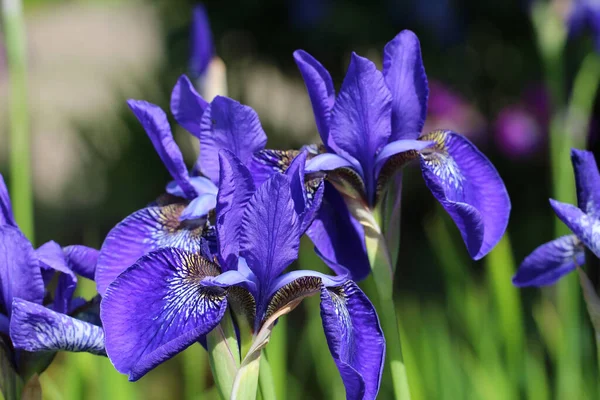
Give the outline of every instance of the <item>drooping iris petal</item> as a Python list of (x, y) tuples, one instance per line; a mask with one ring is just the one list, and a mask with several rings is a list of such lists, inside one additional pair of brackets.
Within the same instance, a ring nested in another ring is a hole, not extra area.
[(577, 237), (578, 239), (598, 257), (600, 257), (600, 219), (594, 217), (584, 213), (582, 210), (572, 205), (559, 202), (551, 199), (550, 202), (552, 207), (559, 218)]
[(343, 285), (335, 288), (321, 287), (321, 316), (326, 337), (330, 351), (335, 361), (345, 386), (347, 399), (375, 399), (379, 390), (383, 369), (385, 350), (385, 341), (375, 309), (367, 297), (354, 282), (349, 281)]
[(432, 193), (450, 215), (456, 224), (472, 258), (479, 259), (487, 254), (501, 238), (507, 227), (511, 205), (505, 186), (494, 166), (474, 145), (465, 138), (451, 131), (435, 131), (421, 137), (424, 141), (435, 140), (436, 145), (421, 152), (421, 167), (425, 182)]
[(250, 161), (253, 154), (257, 151), (263, 149), (266, 144), (267, 138), (262, 128), (257, 114), (252, 108), (227, 97), (217, 96), (205, 110), (202, 120), (202, 127), (200, 137), (201, 147), (199, 160), (200, 170), (214, 182), (218, 182), (219, 176), (219, 167), (218, 154), (221, 149), (228, 149), (245, 164)]
[(161, 247), (171, 247), (180, 248), (192, 252), (197, 252), (202, 249), (201, 238), (203, 231), (203, 226), (178, 220), (186, 204), (171, 204), (163, 207), (149, 207), (137, 211), (127, 217), (113, 228), (108, 234), (100, 250), (95, 277), (98, 291), (102, 296), (110, 283), (122, 272), (132, 265), (142, 256)]
[(10, 335), (15, 348), (31, 352), (46, 351), (57, 351), (62, 350), (76, 352), (87, 352), (99, 355), (105, 355), (104, 344), (104, 333), (101, 327), (71, 317), (51, 310), (41, 305), (15, 298), (13, 302), (13, 312), (10, 327)]
[(214, 45), (208, 17), (205, 8), (202, 4), (199, 4), (194, 7), (191, 34), (190, 40), (191, 44), (190, 69), (193, 74), (198, 77), (204, 74), (210, 62), (214, 55)]
[(96, 266), (100, 252), (96, 249), (81, 245), (71, 245), (63, 248), (69, 268), (77, 274), (93, 281), (95, 273)]
[(513, 284), (518, 287), (533, 286), (542, 286), (554, 284), (563, 276), (572, 271), (578, 266), (583, 266), (585, 257), (583, 247), (578, 239), (573, 235), (567, 235), (551, 241), (540, 246), (531, 253), (522, 263), (512, 280)]
[(600, 174), (594, 156), (593, 152), (572, 149), (571, 155), (576, 181), (578, 202), (579, 208), (589, 215), (600, 218)]
[(218, 192), (216, 209), (217, 219), (216, 223), (217, 227), (217, 237), (222, 268), (226, 270), (234, 268), (237, 266), (240, 247), (240, 236), (245, 205), (250, 199), (255, 190), (253, 180), (247, 168), (230, 151), (222, 150), (219, 155), (220, 169), (219, 192)]
[(44, 284), (38, 262), (31, 244), (17, 228), (7, 225), (2, 225), (0, 231), (0, 308), (10, 318), (13, 298), (18, 297), (36, 303), (41, 304), (44, 296)]
[(299, 154), (299, 150), (280, 150), (264, 149), (255, 153), (246, 165), (250, 171), (256, 185), (259, 186), (271, 177), (274, 173), (284, 173), (287, 169), (294, 158)]
[(427, 79), (421, 56), (420, 44), (416, 35), (412, 31), (405, 30), (400, 33), (385, 46), (383, 60), (383, 72), (386, 83), (392, 96), (392, 133), (389, 141), (394, 141), (402, 139), (416, 139), (422, 130), (427, 112), (428, 86)]
[(17, 225), (14, 219), (14, 216), (12, 210), (11, 200), (5, 183), (2, 175), (0, 173), (0, 225), (8, 225), (16, 227)]
[(300, 241), (300, 222), (294, 208), (294, 203), (291, 197), (289, 179), (286, 175), (274, 175), (274, 176), (258, 188), (250, 199), (245, 208), (242, 224), (240, 254), (245, 258), (248, 265), (260, 282), (266, 286), (274, 279), (282, 273), (285, 268), (297, 258)]
[(374, 188), (374, 176), (372, 176), (377, 152), (387, 143), (391, 133), (391, 106), (392, 98), (386, 85), (382, 74), (372, 62), (353, 53), (349, 68), (334, 106), (331, 117), (330, 133), (338, 149), (337, 153), (350, 160), (353, 158), (359, 161), (363, 169), (367, 187), (367, 193), (371, 193)]
[(188, 204), (188, 205), (183, 211), (180, 216), (180, 221), (189, 220), (194, 220), (206, 216), (210, 210), (214, 209), (216, 205), (217, 199), (215, 194), (210, 194), (206, 193), (198, 196)]
[(326, 184), (323, 201), (314, 221), (306, 232), (309, 237), (323, 257), (326, 264), (341, 276), (347, 271), (339, 266), (347, 268), (350, 272), (352, 280), (359, 281), (365, 278), (371, 272), (365, 245), (363, 227), (350, 214), (342, 197), (330, 184)]
[(121, 372), (129, 374), (129, 379), (133, 381), (138, 379), (153, 368), (186, 348), (213, 329), (221, 321), (227, 306), (225, 293), (221, 288), (205, 288), (200, 282), (207, 276), (217, 276), (220, 272), (216, 265), (195, 254), (172, 248), (165, 248), (146, 255), (120, 276), (109, 286), (101, 303), (101, 317), (106, 337), (106, 351), (116, 369)]
[(177, 123), (189, 132), (196, 137), (200, 138), (201, 123), (202, 115), (209, 103), (201, 97), (197, 92), (187, 76), (182, 75), (178, 80), (172, 91), (170, 105), (171, 111)]
[(65, 313), (68, 311), (72, 297), (77, 285), (77, 278), (69, 266), (67, 260), (66, 256), (61, 246), (57, 243), (53, 241), (49, 241), (38, 248), (35, 252), (37, 258), (42, 263), (41, 268), (48, 270), (53, 270), (60, 273), (54, 297), (54, 311), (61, 313)]
[(165, 112), (159, 107), (146, 101), (134, 100), (127, 100), (128, 105), (142, 125), (150, 138), (155, 148), (161, 159), (173, 178), (185, 194), (187, 199), (191, 199), (195, 198), (197, 194), (189, 179), (189, 175), (183, 159), (182, 153), (175, 142)]
[(331, 111), (335, 101), (335, 91), (332, 79), (328, 71), (316, 59), (306, 52), (302, 50), (296, 50), (293, 55), (296, 63), (303, 77), (312, 105), (318, 131), (324, 144), (332, 148), (336, 148), (330, 144), (329, 131), (329, 120)]

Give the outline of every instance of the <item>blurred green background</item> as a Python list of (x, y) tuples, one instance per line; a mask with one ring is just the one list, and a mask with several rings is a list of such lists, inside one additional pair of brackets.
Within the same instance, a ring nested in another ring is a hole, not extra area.
[[(509, 235), (488, 258), (478, 262), (470, 260), (458, 232), (423, 184), (418, 169), (406, 170), (402, 198), (402, 235), (395, 293), (413, 399), (594, 399), (600, 397), (600, 383), (593, 334), (574, 273), (554, 288), (518, 290), (509, 282), (519, 262), (537, 246), (555, 237), (555, 220), (547, 200), (553, 193), (548, 141), (551, 114), (559, 114), (563, 108), (546, 88), (553, 83), (544, 79), (544, 58), (538, 49), (528, 1), (482, 0), (224, 0), (204, 2), (210, 19), (217, 53), (226, 63), (230, 96), (255, 108), (269, 137), (269, 147), (295, 148), (318, 139), (308, 98), (291, 54), (299, 47), (311, 53), (328, 68), (339, 88), (352, 50), (380, 64), (383, 45), (402, 29), (411, 29), (418, 34), (431, 89), (427, 128), (451, 128), (467, 135), (495, 163), (510, 193), (513, 206)], [(169, 176), (146, 136), (125, 105), (126, 98), (144, 99), (168, 108), (170, 91), (179, 75), (188, 71), (190, 15), (195, 2), (179, 0), (126, 1), (110, 0), (25, 0), (28, 47), (36, 244), (52, 239), (64, 245), (79, 243), (99, 247), (105, 234), (126, 215), (146, 205), (162, 192)], [(45, 399), (217, 399), (204, 350), (197, 344), (133, 384), (115, 371), (108, 360), (86, 354), (61, 353), (41, 379)], [(318, 299), (310, 299), (279, 323), (267, 351), (280, 399), (344, 399), (344, 391), (321, 329)], [(568, 41), (561, 61), (562, 84), (567, 94), (582, 60), (592, 47), (589, 36)], [(7, 75), (3, 59), (0, 68), (0, 170), (7, 176)], [(307, 240), (296, 267), (325, 269)], [(176, 137), (191, 166), (196, 154), (188, 134), (177, 127)], [(549, 7), (558, 19), (567, 14), (570, 1), (554, 1)], [(587, 146), (599, 146), (593, 118)], [(379, 398), (391, 398), (391, 386), (385, 377)], [(93, 282), (86, 281), (78, 290), (90, 297), (94, 291)], [(370, 281), (362, 285), (369, 294)]]

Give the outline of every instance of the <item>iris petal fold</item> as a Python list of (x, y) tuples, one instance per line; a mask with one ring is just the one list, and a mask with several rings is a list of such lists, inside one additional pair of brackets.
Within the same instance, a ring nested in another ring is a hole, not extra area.
[(228, 149), (245, 164), (250, 161), (253, 154), (264, 148), (268, 139), (262, 128), (257, 114), (252, 108), (227, 97), (217, 96), (206, 109), (202, 118), (202, 127), (200, 135), (201, 149), (198, 161), (202, 172), (214, 182), (218, 182), (219, 176), (218, 166), (219, 168), (218, 156), (220, 149)]
[(594, 217), (585, 213), (578, 208), (572, 205), (559, 202), (551, 199), (550, 202), (552, 207), (559, 218), (577, 237), (580, 241), (598, 257), (600, 257), (600, 219)]
[(385, 81), (392, 95), (392, 133), (389, 141), (395, 141), (401, 139), (416, 139), (423, 128), (427, 112), (427, 104), (429, 89), (426, 75), (422, 60), (419, 40), (413, 32), (405, 30), (400, 33), (385, 46), (383, 60), (383, 73), (385, 77)]
[(187, 76), (183, 75), (178, 80), (172, 91), (170, 105), (171, 111), (177, 123), (197, 138), (200, 138), (201, 121), (204, 110), (208, 107), (208, 102), (201, 97), (197, 92)]
[(507, 228), (511, 205), (505, 186), (496, 169), (486, 157), (467, 139), (451, 131), (435, 131), (421, 137), (422, 140), (436, 142), (435, 146), (422, 151), (420, 156), (422, 173), (426, 184), (434, 196), (450, 215), (459, 229), (471, 257), (477, 260), (483, 257), (498, 243)]
[(375, 399), (379, 389), (383, 370), (385, 351), (385, 341), (375, 309), (367, 297), (354, 282), (348, 281), (342, 286), (331, 288), (321, 287), (321, 315), (324, 329), (329, 348), (341, 375), (345, 387), (347, 399)]
[(185, 194), (187, 199), (193, 199), (198, 194), (189, 180), (189, 175), (180, 150), (175, 142), (165, 112), (159, 107), (146, 101), (134, 100), (128, 100), (128, 105), (144, 128), (151, 140), (157, 152), (173, 178)]
[(81, 245), (71, 245), (63, 248), (69, 268), (77, 274), (91, 280), (94, 279), (97, 261), (99, 256), (99, 250)]
[(575, 174), (577, 190), (577, 195), (579, 208), (590, 215), (600, 219), (600, 173), (592, 152), (572, 149), (571, 154), (572, 162)]
[(206, 276), (217, 276), (220, 272), (218, 266), (196, 254), (173, 248), (165, 248), (146, 255), (116, 279), (108, 288), (101, 304), (101, 317), (106, 334), (106, 351), (118, 372), (128, 373), (131, 381), (138, 379), (157, 365), (188, 347), (212, 330), (222, 319), (227, 307), (227, 303), (224, 289), (204, 286), (200, 283)]
[(105, 355), (104, 344), (104, 333), (101, 327), (76, 319), (64, 314), (53, 311), (41, 305), (15, 298), (12, 306), (13, 310), (10, 328), (10, 335), (15, 348), (32, 352), (60, 351), (87, 352), (99, 355)]
[(575, 235), (567, 235), (551, 241), (540, 246), (536, 249), (523, 261), (514, 277), (512, 281), (514, 285), (518, 287), (551, 285), (558, 281), (561, 277), (572, 271), (578, 266), (583, 266), (585, 257), (583, 246)]
[(178, 219), (187, 205), (176, 203), (163, 206), (148, 207), (137, 211), (127, 217), (113, 228), (108, 234), (100, 250), (96, 271), (95, 279), (98, 291), (102, 296), (105, 292), (107, 287), (118, 275), (132, 265), (142, 256), (154, 250), (164, 247), (171, 247), (180, 248), (192, 252), (198, 252), (202, 250), (202, 245), (201, 237), (205, 230), (204, 224), (183, 222)]

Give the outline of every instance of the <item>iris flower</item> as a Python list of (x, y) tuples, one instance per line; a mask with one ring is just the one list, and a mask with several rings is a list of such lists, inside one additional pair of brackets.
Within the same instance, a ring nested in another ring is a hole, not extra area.
[(204, 76), (215, 54), (212, 34), (208, 17), (204, 5), (199, 4), (194, 7), (193, 12), (190, 40), (190, 70), (194, 78), (199, 78)]
[(202, 235), (213, 230), (209, 222), (208, 214), (216, 205), (219, 170), (218, 154), (220, 149), (229, 149), (243, 162), (248, 162), (254, 152), (264, 148), (267, 139), (256, 113), (253, 109), (227, 97), (218, 96), (209, 104), (196, 91), (187, 77), (181, 76), (173, 90), (171, 100), (171, 110), (177, 122), (199, 140), (201, 152), (194, 166), (189, 173), (180, 150), (174, 140), (166, 114), (160, 107), (144, 101), (128, 100), (129, 106), (148, 134), (158, 154), (174, 180), (166, 186), (167, 194), (149, 206), (131, 214), (113, 228), (107, 236), (100, 252), (96, 277), (98, 292), (102, 295), (108, 286), (119, 274), (132, 265), (142, 256), (161, 247), (176, 247), (192, 252), (200, 251)]
[(560, 237), (538, 247), (523, 261), (513, 279), (513, 283), (518, 287), (533, 286), (542, 286), (554, 284), (563, 276), (584, 264), (586, 246), (595, 256), (600, 257), (600, 176), (597, 165), (592, 152), (572, 149), (571, 155), (576, 181), (578, 207), (550, 199), (551, 206), (561, 221), (567, 225), (573, 234)]
[(298, 256), (300, 237), (312, 220), (321, 202), (323, 189), (319, 187), (312, 198), (306, 194), (304, 182), (305, 151), (293, 161), (285, 174), (275, 174), (256, 189), (250, 170), (228, 150), (221, 150), (219, 191), (217, 196), (216, 219), (217, 252), (213, 255), (206, 246), (200, 253), (176, 248), (163, 248), (146, 255), (120, 275), (109, 285), (101, 304), (101, 317), (105, 327), (107, 352), (118, 371), (129, 374), (129, 380), (137, 380), (151, 369), (193, 344), (216, 327), (224, 316), (228, 305), (244, 303), (245, 315), (236, 315), (247, 319), (255, 335), (273, 322), (282, 309), (294, 307), (305, 296), (320, 294), (323, 325), (330, 350), (344, 382), (349, 399), (375, 399), (380, 383), (385, 347), (385, 342), (374, 307), (357, 285), (345, 276), (332, 277), (312, 271), (284, 271)]
[[(302, 50), (295, 51), (294, 57), (304, 79), (312, 104), (318, 130), (324, 145), (320, 149), (321, 154), (314, 157), (307, 163), (307, 173), (326, 172), (329, 180), (343, 196), (355, 217), (358, 209), (369, 213), (379, 205), (391, 178), (410, 160), (419, 160), (425, 183), (457, 225), (471, 257), (478, 260), (488, 253), (500, 239), (507, 226), (510, 209), (510, 201), (504, 184), (493, 165), (470, 141), (455, 132), (442, 130), (421, 135), (427, 110), (428, 86), (417, 37), (411, 31), (403, 31), (385, 46), (382, 72), (377, 69), (374, 63), (353, 53), (347, 73), (340, 90), (336, 95), (330, 74), (317, 60)], [(308, 233), (325, 258), (346, 266), (351, 270), (355, 279), (360, 279), (369, 273), (369, 265), (366, 261), (362, 228), (357, 222), (349, 219), (339, 195), (326, 189), (324, 206)]]
[[(10, 337), (13, 347), (18, 350), (13, 361), (20, 370), (25, 359), (21, 351), (53, 353), (60, 350), (89, 352), (95, 354), (104, 354), (104, 335), (98, 316), (98, 303), (96, 298), (88, 302), (83, 299), (73, 297), (77, 282), (77, 275), (93, 279), (98, 251), (84, 246), (75, 245), (62, 248), (55, 242), (49, 241), (36, 250), (22, 233), (14, 220), (10, 198), (2, 177), (0, 176), (0, 244), (2, 248), (0, 267), (0, 338)], [(49, 292), (49, 284), (55, 274), (59, 275), (53, 297)]]
[(596, 50), (596, 51), (600, 51), (600, 4), (595, 0), (575, 0), (572, 4), (572, 9), (568, 21), (569, 36), (574, 36), (578, 35), (585, 29), (590, 29)]

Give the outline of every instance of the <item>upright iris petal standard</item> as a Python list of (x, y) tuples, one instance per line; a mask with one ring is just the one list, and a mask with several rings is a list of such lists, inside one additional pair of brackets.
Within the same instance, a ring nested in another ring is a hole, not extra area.
[(212, 229), (207, 217), (217, 204), (217, 186), (219, 171), (218, 152), (222, 149), (228, 149), (244, 162), (250, 162), (253, 153), (263, 149), (266, 143), (266, 137), (256, 113), (249, 107), (229, 98), (218, 96), (209, 104), (196, 91), (187, 77), (181, 76), (173, 90), (171, 100), (171, 110), (178, 123), (199, 139), (201, 151), (195, 166), (189, 174), (180, 150), (175, 142), (165, 113), (157, 106), (144, 101), (130, 100), (128, 104), (146, 131), (160, 157), (174, 179), (165, 189), (172, 197), (135, 212), (119, 223), (107, 236), (101, 250), (96, 276), (99, 294), (104, 294), (109, 284), (122, 272), (132, 265), (142, 256), (162, 247), (174, 247), (193, 252), (200, 251), (201, 236)]
[(191, 44), (190, 70), (195, 77), (201, 77), (206, 71), (209, 64), (214, 56), (214, 48), (213, 39), (208, 17), (204, 5), (199, 4), (194, 7), (193, 13), (192, 26), (190, 38)]
[[(0, 275), (0, 334), (9, 335), (14, 349), (32, 352), (83, 351), (104, 355), (104, 334), (101, 327), (87, 321), (94, 318), (85, 317), (86, 321), (80, 319), (82, 313), (93, 313), (94, 301), (87, 302), (81, 299), (74, 300), (73, 296), (77, 282), (76, 273), (88, 277), (93, 276), (98, 251), (82, 246), (71, 246), (63, 249), (56, 243), (51, 241), (35, 249), (15, 224), (10, 199), (2, 178), (0, 175), (0, 206), (3, 211), (4, 220), (0, 225), (0, 246), (1, 250)], [(49, 294), (47, 286), (55, 273), (59, 273), (53, 295)]]
[(600, 258), (600, 174), (592, 152), (573, 149), (571, 155), (575, 176), (577, 191), (578, 207), (550, 199), (551, 205), (558, 216), (571, 230), (575, 234), (562, 237), (549, 242), (539, 247), (523, 261), (513, 279), (513, 283), (517, 286), (541, 286), (553, 284), (566, 274), (585, 263), (585, 247)]
[(276, 174), (256, 188), (250, 172), (241, 160), (228, 150), (221, 150), (219, 188), (217, 199), (217, 256), (210, 262), (210, 254), (194, 254), (181, 249), (162, 248), (145, 256), (111, 283), (102, 302), (101, 315), (105, 327), (107, 353), (119, 371), (129, 374), (130, 380), (136, 380), (156, 365), (179, 352), (212, 330), (222, 319), (228, 304), (251, 301), (236, 318), (246, 318), (258, 338), (264, 326), (272, 326), (271, 316), (280, 316), (279, 311), (294, 308), (303, 297), (321, 293), (323, 324), (331, 351), (341, 373), (349, 399), (374, 399), (378, 391), (385, 350), (385, 343), (374, 308), (364, 294), (347, 276), (329, 276), (313, 271), (283, 271), (297, 258), (300, 236), (314, 217), (322, 199), (322, 181), (311, 198), (306, 191), (304, 172), (306, 153), (302, 153), (290, 166), (285, 174)]
[[(358, 208), (369, 211), (376, 207), (387, 190), (389, 180), (410, 161), (419, 159), (425, 183), (457, 224), (471, 257), (478, 259), (487, 254), (501, 238), (506, 228), (511, 207), (506, 189), (494, 166), (465, 138), (451, 131), (436, 131), (421, 135), (427, 108), (428, 87), (417, 37), (411, 31), (403, 31), (387, 44), (384, 52), (383, 73), (379, 71), (371, 61), (353, 54), (342, 88), (333, 102), (331, 77), (319, 62), (303, 51), (297, 51), (294, 55), (310, 96), (320, 134), (325, 146), (319, 154), (311, 158), (307, 165), (307, 173), (326, 172), (329, 180), (344, 197), (350, 208), (335, 215), (319, 214), (317, 221), (322, 221), (310, 231), (318, 250), (334, 247), (346, 248), (346, 243), (353, 240), (357, 230), (347, 230), (350, 234), (334, 238), (323, 231), (325, 227), (335, 223), (349, 212), (360, 220)], [(353, 268), (352, 272), (356, 278), (363, 276), (362, 272)]]

